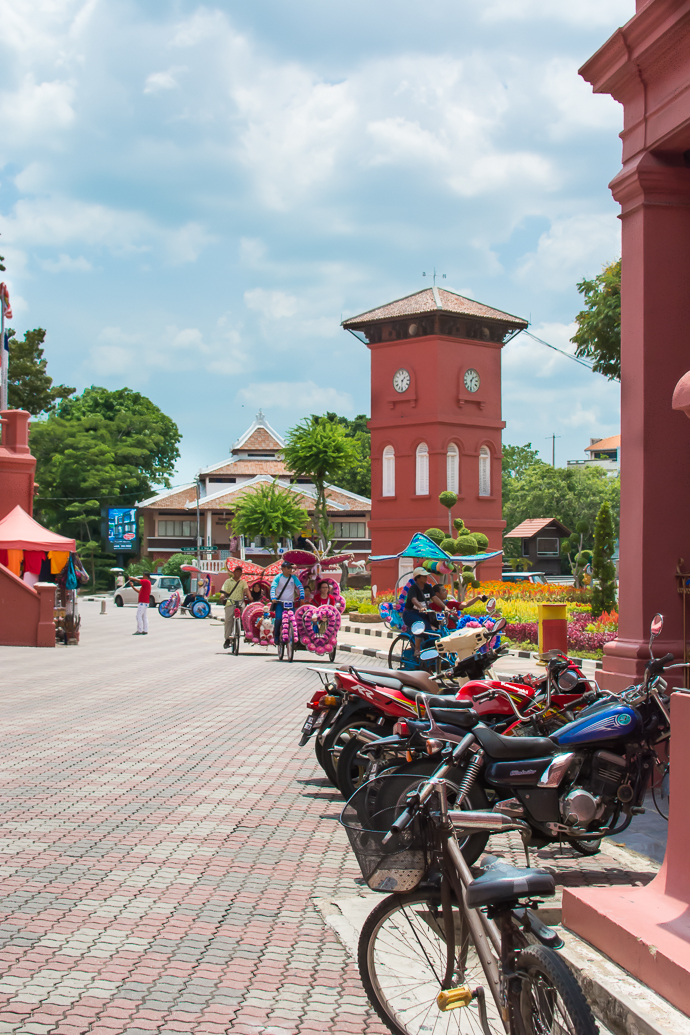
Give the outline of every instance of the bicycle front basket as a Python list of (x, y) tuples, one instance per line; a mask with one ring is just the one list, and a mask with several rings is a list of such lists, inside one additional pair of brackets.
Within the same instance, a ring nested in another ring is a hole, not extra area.
[[(407, 793), (410, 789), (410, 777), (391, 776), (379, 778), (362, 785), (347, 803), (340, 817), (364, 878), (371, 890), (385, 892), (404, 892), (412, 890), (424, 879), (433, 859), (433, 831), (423, 817), (417, 816), (404, 831), (392, 835), (387, 842), (383, 843), (393, 823), (405, 809)], [(382, 799), (383, 808), (376, 808), (377, 799)]]

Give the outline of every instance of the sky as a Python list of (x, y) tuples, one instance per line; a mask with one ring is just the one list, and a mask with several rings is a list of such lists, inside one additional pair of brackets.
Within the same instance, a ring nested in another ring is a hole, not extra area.
[[(619, 256), (619, 220), (607, 184), (619, 169), (622, 108), (609, 97), (595, 96), (576, 70), (634, 11), (634, 0), (433, 0), (251, 0), (199, 4), (193, 0), (3, 0), (0, 50), (0, 253), (4, 254), (16, 330), (45, 327), (47, 368), (57, 383), (141, 390), (177, 422), (183, 435), (176, 481), (191, 479), (200, 466), (221, 460), (261, 407), (272, 425), (283, 433), (305, 415), (332, 410), (347, 416), (369, 411), (369, 352), (339, 326), (342, 319), (427, 287), (434, 267), (443, 286), (529, 320), (533, 334), (567, 350), (581, 300), (575, 284)], [(520, 335), (503, 350), (504, 442), (534, 445), (548, 461), (556, 438), (556, 464), (582, 457), (590, 439), (619, 431), (619, 386)]]

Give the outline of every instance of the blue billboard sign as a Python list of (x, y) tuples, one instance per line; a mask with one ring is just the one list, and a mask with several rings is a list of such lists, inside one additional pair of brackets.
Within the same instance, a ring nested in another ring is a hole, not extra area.
[(136, 508), (108, 508), (108, 541), (111, 547), (115, 552), (136, 551), (137, 547), (137, 513)]

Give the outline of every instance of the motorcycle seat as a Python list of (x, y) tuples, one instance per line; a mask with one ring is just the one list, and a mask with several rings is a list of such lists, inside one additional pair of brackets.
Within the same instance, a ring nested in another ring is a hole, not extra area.
[[(479, 718), (473, 709), (465, 709), (461, 710), (440, 708), (433, 708), (434, 721), (442, 732), (448, 732), (452, 734), (470, 729), (477, 725)], [(429, 735), (429, 722), (425, 720), (415, 720), (405, 719), (408, 726)]]
[(510, 761), (550, 756), (562, 750), (550, 737), (521, 737), (503, 736), (484, 726), (478, 726), (474, 731), (475, 737), (485, 751), (491, 758)]
[(555, 879), (549, 872), (532, 868), (519, 868), (489, 855), (485, 861), (489, 864), (483, 873), (467, 886), (466, 903), (471, 908), (513, 901), (522, 898), (550, 896), (555, 893)]
[[(408, 696), (415, 697), (406, 692), (407, 687), (416, 693), (421, 692), (428, 694), (438, 695), (440, 689), (437, 683), (431, 679), (425, 671), (412, 671), (396, 670), (385, 668), (368, 668), (352, 665), (355, 672), (360, 672), (370, 677), (382, 676), (389, 679), (395, 679), (403, 684), (403, 692)], [(342, 666), (342, 671), (348, 671), (350, 666)]]

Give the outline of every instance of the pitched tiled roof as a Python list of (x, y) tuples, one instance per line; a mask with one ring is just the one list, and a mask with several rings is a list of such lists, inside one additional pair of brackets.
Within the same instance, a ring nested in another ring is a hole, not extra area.
[(289, 473), (282, 460), (270, 460), (240, 458), (228, 461), (224, 466), (217, 466), (202, 474), (209, 474), (211, 481), (215, 475), (253, 475), (265, 474), (277, 476), (282, 475), (288, 475)]
[(264, 449), (273, 451), (282, 449), (282, 445), (265, 427), (259, 427), (254, 430), (248, 439), (241, 443), (241, 450), (255, 450)]
[(443, 288), (434, 287), (425, 289), (375, 309), (343, 321), (343, 327), (358, 327), (378, 321), (425, 314), (430, 312), (441, 311), (478, 318), (493, 319), (519, 327), (528, 327), (528, 322), (518, 317), (492, 308)]
[(504, 535), (504, 538), (530, 538), (548, 526), (554, 524), (560, 529), (560, 533), (564, 538), (572, 533), (557, 519), (553, 518), (542, 518), (540, 519), (529, 519), (522, 522), (512, 530)]
[(585, 448), (585, 451), (611, 450), (620, 448), (621, 440), (621, 434), (602, 439)]
[(195, 483), (190, 483), (189, 485), (164, 492), (141, 502), (137, 504), (137, 508), (150, 508), (162, 510), (173, 509), (180, 509), (184, 508), (186, 504), (196, 498), (196, 492)]
[[(269, 484), (272, 479), (265, 475), (260, 475), (250, 481), (236, 485), (231, 485), (205, 497), (200, 502), (200, 510), (207, 510), (220, 509), (224, 507), (231, 509), (234, 502), (247, 492), (254, 492), (260, 484)], [(364, 499), (333, 488), (327, 488), (327, 495), (329, 502), (328, 510), (341, 515), (343, 511), (355, 509), (368, 509), (367, 503)], [(305, 486), (283, 486), (295, 495), (297, 503), (305, 508), (308, 512), (313, 512), (315, 501), (315, 493)], [(196, 507), (195, 499), (191, 499), (185, 509), (192, 510)], [(362, 500), (358, 508), (355, 500)]]

